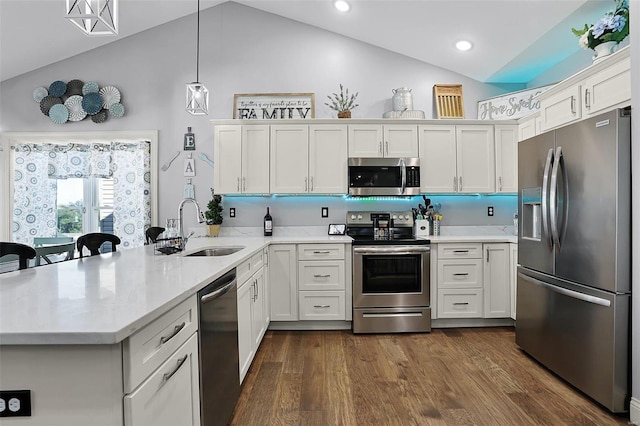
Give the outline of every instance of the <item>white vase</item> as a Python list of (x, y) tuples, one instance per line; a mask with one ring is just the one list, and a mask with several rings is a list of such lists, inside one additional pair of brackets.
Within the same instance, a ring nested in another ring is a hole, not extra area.
[(602, 43), (594, 47), (595, 54), (593, 57), (593, 64), (612, 54), (618, 48), (618, 43), (614, 41), (610, 41), (608, 42)]

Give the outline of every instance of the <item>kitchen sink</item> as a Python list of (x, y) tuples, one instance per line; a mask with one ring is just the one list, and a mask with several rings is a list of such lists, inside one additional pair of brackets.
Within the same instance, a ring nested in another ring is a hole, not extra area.
[(225, 256), (230, 255), (239, 251), (245, 248), (244, 246), (227, 246), (223, 247), (218, 247), (208, 248), (202, 249), (192, 253), (185, 255), (186, 256)]

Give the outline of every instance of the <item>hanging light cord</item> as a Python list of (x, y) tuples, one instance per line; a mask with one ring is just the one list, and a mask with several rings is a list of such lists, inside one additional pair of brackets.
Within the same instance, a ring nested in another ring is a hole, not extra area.
[(199, 82), (199, 34), (200, 14), (200, 0), (198, 0), (197, 3), (198, 7), (197, 14), (197, 63), (196, 78), (196, 82)]

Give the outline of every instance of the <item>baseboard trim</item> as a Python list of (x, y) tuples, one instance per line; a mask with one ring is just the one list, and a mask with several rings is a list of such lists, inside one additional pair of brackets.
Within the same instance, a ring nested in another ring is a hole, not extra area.
[(438, 319), (432, 319), (431, 325), (433, 329), (438, 328), (447, 328), (470, 327), (489, 327), (510, 326), (514, 326), (515, 322), (509, 318), (486, 319), (482, 318), (455, 318), (451, 319), (445, 318), (440, 318)]
[(640, 425), (640, 399), (636, 398), (632, 398), (630, 404), (630, 423), (636, 425)]

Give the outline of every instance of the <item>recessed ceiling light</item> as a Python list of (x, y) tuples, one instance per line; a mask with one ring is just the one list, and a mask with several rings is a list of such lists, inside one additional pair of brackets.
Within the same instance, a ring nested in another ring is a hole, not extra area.
[(468, 41), (464, 40), (460, 40), (455, 45), (458, 50), (462, 51), (466, 51), (471, 49), (472, 47), (472, 43)]
[(334, 1), (334, 7), (340, 11), (343, 12), (347, 12), (350, 10), (350, 6), (348, 2), (344, 0), (338, 0)]

